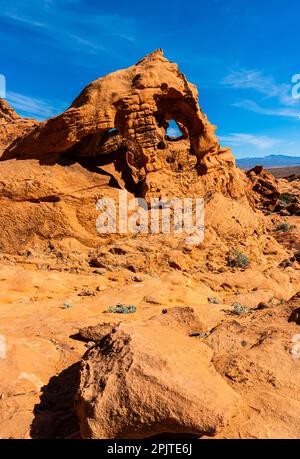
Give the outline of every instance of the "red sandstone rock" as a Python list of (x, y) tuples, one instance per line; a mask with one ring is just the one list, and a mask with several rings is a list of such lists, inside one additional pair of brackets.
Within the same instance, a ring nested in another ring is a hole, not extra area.
[(39, 124), (36, 120), (21, 118), (9, 105), (4, 99), (0, 99), (0, 157), (2, 152), (12, 144), (14, 140), (26, 133)]
[(248, 171), (246, 175), (249, 177), (251, 185), (252, 195), (251, 197), (255, 199), (255, 205), (269, 211), (278, 213), (283, 216), (296, 215), (300, 215), (300, 201), (299, 197), (290, 193), (281, 193), (280, 190), (279, 181), (271, 173), (267, 171), (261, 166), (257, 166)]
[(233, 320), (227, 321), (215, 329), (206, 341), (214, 353), (213, 363), (218, 372), (224, 376), (233, 389), (241, 394), (245, 407), (239, 411), (239, 415), (232, 421), (231, 425), (224, 429), (219, 437), (228, 438), (300, 438), (300, 426), (298, 420), (300, 413), (300, 401), (294, 390), (300, 385), (300, 352), (299, 325), (289, 320), (291, 310), (298, 310), (300, 302), (298, 294), (285, 304), (274, 306), (240, 316)]
[(81, 382), (77, 398), (77, 412), (80, 419), (81, 433), (84, 438), (143, 438), (163, 433), (203, 435), (213, 435), (227, 423), (236, 410), (238, 398), (214, 369), (210, 362), (213, 355), (206, 345), (187, 336), (183, 331), (182, 319), (186, 321), (188, 331), (193, 319), (196, 326), (196, 318), (191, 316), (191, 311), (181, 308), (181, 313), (176, 311), (173, 322), (167, 319), (170, 313), (150, 320), (120, 325), (116, 330), (105, 337), (84, 356), (81, 365)]
[[(90, 350), (82, 360), (81, 386), (77, 404), (83, 437), (141, 437), (168, 431), (230, 438), (299, 437), (299, 341), (299, 300), (297, 296), (284, 305), (300, 288), (299, 267), (299, 220), (295, 214), (276, 215), (277, 197), (266, 216), (259, 210), (272, 201), (271, 193), (299, 195), (299, 183), (276, 179), (257, 167), (247, 176), (236, 168), (230, 151), (219, 146), (212, 127), (199, 108), (196, 90), (159, 51), (148, 56), (135, 66), (113, 73), (89, 85), (66, 112), (41, 124), (21, 118), (1, 100), (0, 148), (6, 150), (0, 165), (0, 199), (1, 337), (6, 339), (8, 358), (1, 360), (0, 433), (1, 438), (64, 438), (78, 435), (77, 419), (72, 411), (77, 364), (86, 350), (86, 344), (73, 338), (77, 331), (82, 339), (97, 342), (106, 335), (105, 339)], [(205, 196), (205, 237), (203, 243), (191, 247), (171, 234), (98, 235), (95, 225), (98, 215), (95, 204), (100, 197), (117, 198), (120, 187), (145, 196)], [(246, 270), (227, 267), (227, 255), (234, 248), (249, 257), (250, 265)], [(136, 313), (122, 316), (103, 314), (109, 306), (121, 302), (137, 305)], [(183, 137), (172, 141), (166, 134), (169, 118), (176, 119)], [(231, 315), (235, 302), (240, 302), (246, 313)], [(274, 231), (283, 220), (293, 228), (287, 232)], [(237, 416), (233, 416), (238, 394), (241, 400)], [(140, 283), (134, 281), (133, 272), (142, 272)], [(77, 295), (83, 291), (95, 292), (93, 296)], [(123, 323), (112, 332), (114, 321)], [(72, 308), (63, 308), (64, 302), (70, 303)], [(288, 266), (282, 266), (282, 260), (289, 260)], [(256, 309), (262, 301), (266, 307)]]
[[(112, 73), (95, 81), (88, 85), (65, 112), (43, 123), (6, 150), (3, 158), (43, 158), (49, 155), (67, 155), (73, 159), (85, 157), (98, 157), (100, 161), (112, 162), (117, 158), (123, 158), (129, 167), (129, 173), (136, 184), (145, 178), (151, 172), (168, 170), (174, 173), (169, 175), (170, 189), (177, 179), (175, 174), (187, 170), (186, 176), (182, 174), (187, 183), (200, 181), (198, 177), (203, 177), (198, 193), (216, 190), (236, 196), (243, 195), (243, 188), (239, 182), (239, 174), (235, 166), (234, 158), (229, 149), (221, 147), (215, 134), (215, 128), (207, 119), (199, 107), (197, 90), (178, 69), (177, 65), (168, 61), (163, 55), (162, 50), (157, 50), (129, 68)], [(168, 124), (171, 119), (176, 121), (183, 137), (179, 139), (171, 139), (165, 134)], [(145, 194), (150, 190), (149, 178), (144, 188)], [(194, 165), (187, 165), (194, 157)]]

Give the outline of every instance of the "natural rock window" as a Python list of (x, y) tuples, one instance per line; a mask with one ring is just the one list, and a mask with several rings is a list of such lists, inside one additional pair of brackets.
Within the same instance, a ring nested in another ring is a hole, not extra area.
[(118, 133), (117, 129), (113, 128), (109, 130), (108, 133), (110, 135), (114, 135)]
[[(194, 183), (196, 188), (202, 187), (201, 193), (217, 189), (238, 195), (245, 192), (237, 177), (233, 155), (228, 148), (222, 148), (215, 134), (215, 126), (211, 125), (199, 106), (197, 90), (178, 69), (177, 65), (168, 61), (163, 55), (162, 50), (156, 50), (130, 68), (110, 74), (94, 81), (86, 87), (65, 112), (42, 123), (31, 121), (28, 130), (23, 121), (21, 132), (27, 131), (16, 141), (6, 137), (2, 149), (2, 161), (14, 158), (23, 159), (38, 159), (43, 161), (62, 162), (70, 161), (79, 163), (90, 171), (111, 176), (113, 183), (132, 192), (146, 196), (162, 192), (164, 186), (170, 187), (170, 177), (176, 181), (177, 173), (182, 172), (183, 179), (172, 188), (172, 193), (182, 194), (186, 191), (181, 183), (186, 182), (186, 190), (190, 190), (190, 183)], [(168, 175), (168, 181), (161, 178), (164, 173)], [(14, 127), (13, 121), (10, 128), (5, 125), (5, 131)], [(202, 182), (197, 179), (203, 177)]]
[(169, 141), (175, 141), (183, 139), (183, 136), (181, 131), (178, 125), (175, 120), (174, 121), (173, 119), (168, 122), (168, 126), (166, 130), (166, 139)]

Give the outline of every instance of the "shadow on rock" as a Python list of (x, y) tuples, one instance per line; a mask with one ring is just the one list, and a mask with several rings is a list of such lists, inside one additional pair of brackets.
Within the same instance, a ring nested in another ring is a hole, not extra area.
[(78, 362), (64, 370), (59, 375), (51, 377), (48, 384), (42, 388), (42, 393), (39, 404), (35, 405), (34, 410), (35, 417), (32, 423), (30, 435), (34, 439), (48, 439), (76, 438), (80, 438), (78, 419), (74, 411), (74, 396), (77, 390), (79, 382), (79, 367), (80, 363)]

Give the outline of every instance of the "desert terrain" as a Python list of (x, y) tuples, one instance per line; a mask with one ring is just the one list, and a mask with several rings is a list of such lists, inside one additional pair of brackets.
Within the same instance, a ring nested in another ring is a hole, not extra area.
[[(300, 438), (300, 191), (299, 170), (266, 171), (260, 166), (246, 172), (238, 169), (230, 149), (220, 145), (215, 129), (202, 111), (196, 87), (158, 49), (129, 68), (112, 73), (89, 84), (65, 112), (44, 122), (21, 118), (4, 100), (0, 100), (0, 340), (0, 438), (28, 438), (145, 438), (171, 434), (195, 438)], [(95, 205), (100, 198), (117, 199), (119, 190), (126, 190), (131, 197), (154, 198), (204, 197), (205, 206), (204, 241), (188, 245), (183, 234), (99, 234), (95, 228), (99, 213)], [(170, 120), (175, 120), (182, 134), (178, 139), (170, 138), (165, 134)]]
[(268, 171), (277, 178), (286, 178), (290, 181), (298, 180), (297, 179), (300, 174), (300, 167), (298, 166), (295, 166), (291, 167), (277, 167), (269, 168)]

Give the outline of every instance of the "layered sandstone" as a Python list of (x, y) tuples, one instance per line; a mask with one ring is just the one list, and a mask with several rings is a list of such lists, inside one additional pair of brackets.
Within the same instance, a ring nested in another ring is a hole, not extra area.
[[(117, 159), (122, 159), (125, 182), (144, 183), (144, 194), (151, 193), (152, 181), (157, 182), (155, 175), (150, 181), (148, 173), (160, 171), (170, 171), (166, 178), (175, 188), (179, 178), (188, 185), (192, 183), (196, 193), (204, 194), (215, 189), (234, 196), (242, 195), (243, 191), (233, 157), (229, 149), (221, 147), (215, 133), (215, 127), (209, 121), (199, 107), (197, 90), (178, 69), (177, 65), (168, 61), (163, 55), (162, 50), (157, 50), (147, 56), (135, 65), (100, 78), (88, 85), (65, 112), (43, 123), (6, 150), (4, 158), (35, 158), (42, 159), (50, 155), (56, 159), (66, 156), (78, 161), (82, 158), (97, 157), (99, 162), (113, 163)], [(166, 131), (170, 120), (175, 120), (183, 136), (175, 139), (168, 137)]]
[[(300, 201), (297, 189), (295, 194), (292, 186), (288, 187), (288, 191), (289, 192), (283, 192), (281, 183), (270, 173), (261, 166), (257, 166), (247, 172), (247, 176), (250, 180), (252, 195), (251, 197), (255, 200), (256, 207), (259, 207), (268, 212), (276, 212), (283, 216), (294, 215), (300, 216)], [(289, 191), (290, 187), (292, 192)]]
[[(214, 435), (220, 428), (225, 426), (231, 417), (237, 410), (238, 397), (218, 374), (210, 363), (213, 354), (206, 345), (200, 342), (194, 342), (188, 335), (192, 330), (197, 331), (200, 325), (197, 321), (197, 317), (190, 308), (175, 308), (167, 313), (146, 321), (120, 325), (105, 337), (85, 355), (81, 363), (81, 381), (77, 397), (77, 409), (83, 438), (143, 438), (164, 433), (182, 434), (199, 436), (204, 435)], [(169, 331), (166, 335), (166, 325)]]
[[(0, 169), (0, 287), (0, 335), (6, 346), (6, 357), (0, 360), (0, 437), (5, 438), (121, 438), (146, 437), (158, 434), (213, 436), (229, 438), (299, 437), (299, 318), (300, 262), (299, 215), (294, 205), (299, 199), (299, 182), (275, 179), (260, 168), (245, 174), (236, 168), (230, 150), (221, 147), (211, 125), (199, 107), (197, 90), (158, 50), (130, 68), (113, 73), (90, 84), (64, 113), (40, 124), (21, 118), (1, 100), (0, 146), (4, 151)], [(202, 243), (187, 246), (183, 237), (170, 234), (97, 234), (96, 227), (98, 198), (117, 198), (120, 187), (129, 190), (128, 197), (205, 197), (205, 236)], [(116, 314), (109, 308), (119, 303), (136, 306), (133, 314)], [(176, 121), (183, 135), (178, 138), (169, 138), (167, 126), (171, 119)], [(237, 267), (227, 262), (232, 251), (238, 251), (247, 264)]]
[(39, 123), (34, 120), (20, 117), (9, 105), (4, 99), (0, 99), (0, 155), (12, 144), (15, 139), (20, 138), (24, 134), (29, 132), (32, 128), (37, 126)]

